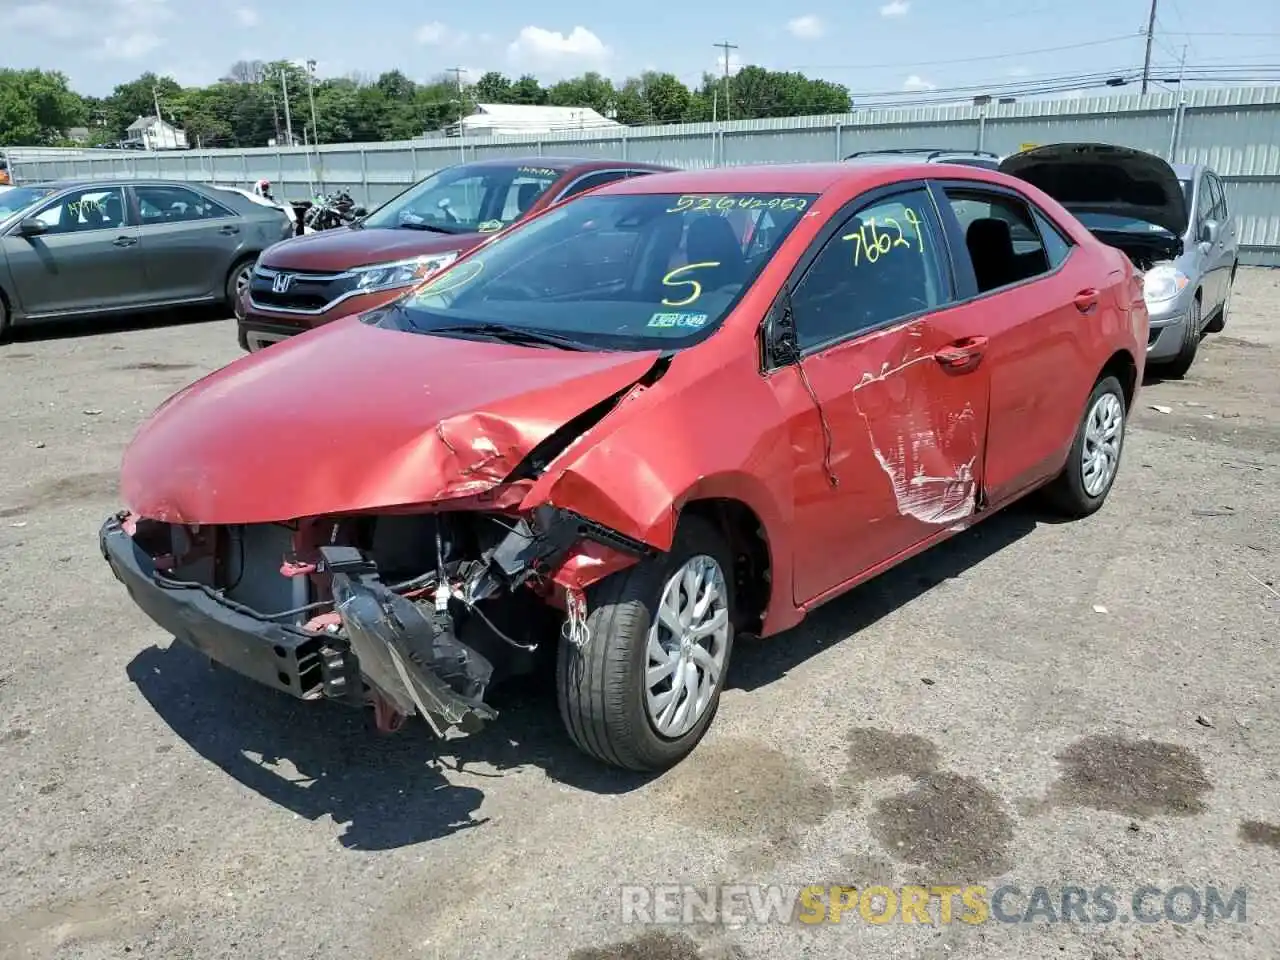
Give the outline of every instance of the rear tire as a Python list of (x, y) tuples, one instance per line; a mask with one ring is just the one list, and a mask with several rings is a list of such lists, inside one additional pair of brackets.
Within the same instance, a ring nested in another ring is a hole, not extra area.
[(7, 303), (4, 295), (0, 292), (0, 344), (7, 342), (11, 331), (11, 325)]
[[(699, 517), (683, 518), (670, 552), (614, 574), (587, 591), (587, 640), (581, 649), (568, 639), (561, 637), (556, 669), (559, 710), (570, 738), (585, 753), (614, 766), (637, 771), (660, 771), (676, 764), (693, 750), (713, 721), (729, 665), (733, 639), (734, 601), (731, 554), (717, 530)], [(700, 615), (698, 600), (706, 601)], [(676, 625), (681, 636), (667, 626)]]
[(1233, 265), (1229, 279), (1227, 294), (1218, 312), (1205, 328), (1206, 333), (1221, 333), (1225, 328), (1229, 314), (1237, 266)]
[(232, 268), (228, 276), (224, 295), (227, 306), (231, 309), (238, 322), (244, 319), (241, 304), (240, 294), (247, 285), (257, 257), (249, 257), (238, 261)]
[(1184, 377), (1195, 361), (1202, 332), (1202, 304), (1198, 295), (1192, 302), (1188, 315), (1181, 347), (1175, 358), (1166, 365), (1159, 373), (1171, 379), (1180, 379)]
[(1086, 403), (1066, 464), (1060, 474), (1044, 489), (1045, 499), (1058, 513), (1072, 519), (1082, 519), (1097, 511), (1107, 498), (1119, 469), (1127, 425), (1127, 411), (1123, 387), (1115, 376), (1107, 375), (1097, 382)]

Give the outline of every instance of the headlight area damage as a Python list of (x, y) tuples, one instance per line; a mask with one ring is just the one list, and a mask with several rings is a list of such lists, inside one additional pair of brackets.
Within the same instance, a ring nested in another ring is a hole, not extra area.
[[(657, 551), (649, 545), (607, 528), (570, 508), (523, 502), (534, 483), (587, 430), (666, 369), (662, 359), (647, 374), (539, 441), (507, 476), (493, 476), (488, 489), (426, 503), (277, 522), (202, 524), (123, 511), (105, 521), (99, 536), (103, 555), (138, 607), (176, 639), (243, 675), (304, 700), (331, 699), (355, 706), (373, 704), (379, 729), (396, 731), (408, 717), (419, 713), (442, 738), (454, 729), (469, 734), (497, 713), (483, 701), (492, 682), (532, 669), (539, 644), (581, 626), (586, 586)], [(467, 445), (483, 460), (486, 442), (480, 425)], [(482, 415), (474, 422), (498, 426)]]

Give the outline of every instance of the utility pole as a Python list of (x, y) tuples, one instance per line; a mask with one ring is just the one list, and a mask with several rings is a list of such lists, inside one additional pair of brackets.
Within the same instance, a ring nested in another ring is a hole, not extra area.
[(312, 143), (319, 145), (319, 139), (317, 115), (315, 97), (315, 71), (318, 63), (313, 59), (307, 59), (306, 64), (308, 72), (308, 90), (310, 105), (312, 137)]
[(731, 120), (731, 111), (729, 89), (730, 63), (730, 51), (739, 48), (736, 44), (726, 41), (713, 45), (724, 50), (724, 83), (725, 117), (726, 121)]
[[(162, 121), (161, 110), (158, 94), (158, 85), (153, 85), (152, 91), (153, 93), (153, 101), (155, 110), (157, 137), (161, 132), (159, 125)], [(154, 145), (150, 142), (151, 138), (144, 133), (145, 142), (148, 149), (154, 149)]]
[(462, 78), (463, 68), (459, 67), (450, 68), (445, 72), (454, 74), (458, 96), (459, 111), (458, 128), (461, 161), (466, 163), (465, 130), (463, 120), (465, 113), (465, 107)]
[(284, 109), (286, 131), (285, 135), (287, 146), (293, 146), (295, 142), (293, 132), (287, 82), (287, 72), (282, 68), (279, 73), (281, 83)]
[(1158, 0), (1151, 0), (1149, 19), (1146, 34), (1144, 65), (1140, 93), (1145, 95), (1148, 91), (1154, 30), (1157, 12)]

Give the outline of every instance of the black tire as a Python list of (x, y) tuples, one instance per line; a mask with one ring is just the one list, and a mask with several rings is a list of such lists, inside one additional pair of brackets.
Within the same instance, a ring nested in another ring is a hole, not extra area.
[(8, 341), (11, 331), (11, 324), (7, 302), (3, 294), (0, 292), (0, 343), (4, 343)]
[[(1073, 441), (1067, 462), (1060, 473), (1044, 490), (1045, 499), (1055, 511), (1070, 519), (1082, 519), (1097, 511), (1105, 501), (1113, 486), (1122, 461), (1127, 429), (1128, 410), (1122, 385), (1115, 376), (1106, 375), (1096, 383), (1087, 401)], [(1088, 423), (1100, 399), (1109, 393), (1119, 400), (1121, 418), (1120, 442), (1114, 466), (1104, 488), (1095, 494), (1090, 494), (1085, 485), (1083, 457)]]
[[(642, 562), (605, 579), (587, 591), (587, 623), (589, 635), (583, 650), (562, 636), (558, 652), (556, 675), (559, 709), (570, 738), (585, 753), (608, 764), (635, 771), (660, 771), (676, 764), (693, 750), (714, 719), (731, 659), (733, 640), (734, 585), (730, 552), (714, 527), (700, 518), (690, 517), (681, 520), (671, 552)], [(700, 720), (682, 736), (671, 740), (658, 734), (650, 720), (645, 701), (648, 633), (667, 582), (687, 561), (700, 554), (714, 558), (724, 576), (729, 612), (728, 638), (719, 681)]]
[(1179, 353), (1158, 371), (1161, 375), (1171, 379), (1181, 379), (1188, 373), (1196, 358), (1202, 334), (1202, 308), (1201, 299), (1197, 296), (1192, 302), (1184, 332), (1183, 340)]
[(1220, 308), (1205, 328), (1206, 333), (1221, 333), (1225, 328), (1230, 310), (1231, 298), (1236, 273), (1237, 265), (1233, 265), (1229, 278), (1227, 294)]
[(226, 304), (238, 321), (243, 319), (240, 306), (239, 294), (239, 278), (252, 270), (257, 257), (246, 257), (236, 262), (229, 272), (225, 286), (224, 297)]

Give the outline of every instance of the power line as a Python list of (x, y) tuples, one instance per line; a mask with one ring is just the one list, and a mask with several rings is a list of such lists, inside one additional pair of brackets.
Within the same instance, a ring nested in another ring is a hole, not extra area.
[(917, 67), (968, 63), (1021, 58), (1031, 55), (1092, 47), (1123, 41), (1128, 43), (1134, 37), (1130, 34), (1052, 47), (1020, 50), (1015, 52), (960, 58), (927, 61), (915, 60), (884, 63), (871, 63), (824, 65), (803, 65), (779, 68), (785, 70), (856, 70)]

